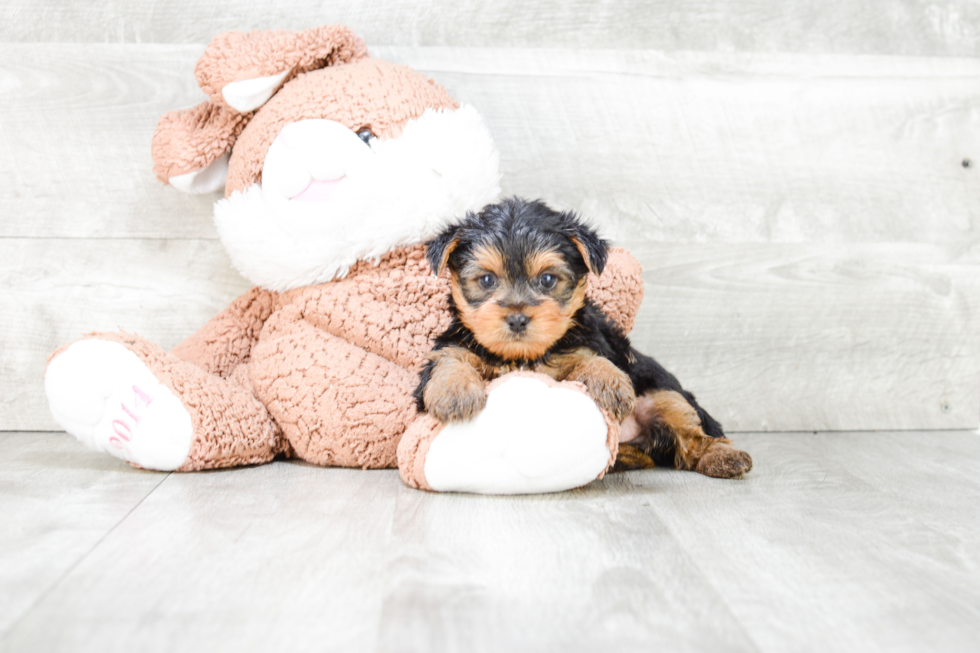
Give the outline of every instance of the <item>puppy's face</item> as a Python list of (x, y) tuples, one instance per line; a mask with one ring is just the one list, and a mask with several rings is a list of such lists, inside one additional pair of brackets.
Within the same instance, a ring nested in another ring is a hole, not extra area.
[(477, 341), (491, 352), (507, 360), (540, 358), (571, 326), (572, 318), (584, 302), (587, 276), (576, 273), (559, 251), (548, 249), (519, 253), (509, 253), (487, 243), (474, 248), (460, 262), (460, 268), (452, 270), (452, 293), (460, 320), (474, 335)]
[[(506, 360), (534, 360), (539, 358), (566, 333), (585, 300), (588, 273), (596, 259), (604, 262), (606, 245), (572, 215), (554, 212), (542, 204), (510, 200), (488, 207), (478, 216), (468, 216), (466, 221), (440, 237), (445, 243), (445, 250), (438, 253), (439, 238), (430, 245), (429, 256), (450, 268), (453, 298), (459, 318), (484, 348)], [(589, 244), (601, 249), (601, 254), (589, 254)]]

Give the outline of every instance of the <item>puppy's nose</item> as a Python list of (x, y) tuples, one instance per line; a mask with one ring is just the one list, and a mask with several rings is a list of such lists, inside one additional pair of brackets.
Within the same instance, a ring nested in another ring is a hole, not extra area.
[(523, 313), (512, 313), (505, 318), (506, 323), (512, 332), (517, 333), (521, 333), (525, 331), (530, 319), (530, 318)]

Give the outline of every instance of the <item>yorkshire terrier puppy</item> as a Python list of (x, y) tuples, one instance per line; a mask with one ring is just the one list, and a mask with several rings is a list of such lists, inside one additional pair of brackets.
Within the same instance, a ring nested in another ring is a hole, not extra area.
[(572, 213), (554, 211), (539, 201), (529, 202), (514, 198), (484, 208), (479, 214), (470, 214), (460, 223), (446, 229), (427, 246), (427, 258), (436, 275), (448, 267), (451, 273), (452, 324), (434, 343), (414, 394), (419, 409), (446, 423), (471, 419), (486, 405), (485, 384), (500, 375), (521, 369), (543, 373), (557, 380), (580, 381), (598, 405), (621, 422), (621, 443), (615, 469), (620, 470), (667, 465), (724, 478), (738, 477), (752, 469), (749, 454), (729, 446), (720, 424), (656, 360), (635, 350), (626, 336), (586, 295), (588, 273), (602, 274), (609, 245)]

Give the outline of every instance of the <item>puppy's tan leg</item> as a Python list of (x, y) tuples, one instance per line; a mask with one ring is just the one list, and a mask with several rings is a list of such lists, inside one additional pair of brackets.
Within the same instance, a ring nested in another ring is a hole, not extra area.
[(640, 423), (644, 433), (637, 441), (637, 446), (651, 450), (669, 451), (672, 447), (674, 463), (677, 469), (692, 470), (708, 476), (720, 478), (737, 478), (751, 470), (752, 460), (748, 453), (730, 446), (730, 439), (706, 436), (696, 411), (678, 392), (662, 390), (647, 392), (638, 400), (634, 418)]
[(641, 448), (628, 444), (620, 444), (617, 454), (613, 472), (625, 471), (639, 469), (648, 469), (656, 466), (652, 458), (644, 452)]
[(486, 402), (485, 385), (483, 377), (478, 368), (482, 366), (482, 361), (474, 354), (462, 348), (456, 347), (448, 347), (430, 353), (428, 357), (434, 364), (429, 381), (424, 390), (423, 399), (427, 412), (443, 423), (468, 420), (476, 416), (483, 408)]

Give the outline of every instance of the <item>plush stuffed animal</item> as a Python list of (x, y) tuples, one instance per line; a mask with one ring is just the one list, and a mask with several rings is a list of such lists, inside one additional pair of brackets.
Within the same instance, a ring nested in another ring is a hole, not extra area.
[[(411, 395), (432, 339), (448, 326), (448, 280), (434, 276), (424, 257), (424, 243), (448, 223), (499, 198), (498, 155), (484, 121), (473, 107), (457, 103), (441, 86), (410, 68), (367, 56), (363, 42), (345, 27), (328, 26), (301, 32), (265, 31), (222, 34), (209, 45), (194, 72), (209, 101), (162, 117), (153, 140), (154, 169), (161, 180), (184, 192), (226, 191), (213, 212), (218, 231), (237, 269), (256, 285), (170, 352), (132, 333), (94, 333), (59, 349), (50, 357), (44, 384), (53, 416), (64, 429), (88, 445), (146, 469), (186, 471), (264, 463), (285, 455), (320, 465), (399, 469), (407, 485), (431, 490), (513, 494), (574, 488), (602, 476), (616, 458), (619, 425), (596, 407), (581, 384), (556, 382), (540, 375), (514, 373), (489, 385), (486, 408), (473, 421), (445, 426), (417, 411)], [(603, 276), (591, 278), (590, 294), (628, 333), (643, 295), (639, 264), (625, 251), (613, 250)]]

